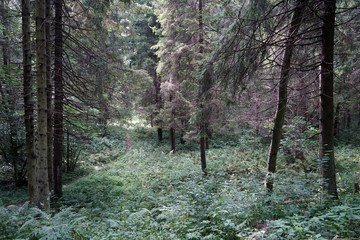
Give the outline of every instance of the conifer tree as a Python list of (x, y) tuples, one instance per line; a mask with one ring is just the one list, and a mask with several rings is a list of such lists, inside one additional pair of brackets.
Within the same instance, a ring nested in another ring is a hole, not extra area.
[(322, 181), (322, 186), (328, 195), (336, 199), (338, 198), (336, 180), (335, 160), (334, 151), (334, 89), (333, 91), (334, 83), (334, 43), (335, 21), (336, 0), (323, 0), (322, 2), (323, 13), (322, 20), (321, 55), (320, 78), (319, 87), (320, 91), (319, 118), (319, 132), (320, 130), (319, 141), (320, 169)]
[(29, 198), (31, 202), (35, 203), (36, 199), (36, 193), (37, 189), (36, 180), (36, 164), (34, 126), (34, 107), (32, 85), (32, 73), (31, 50), (31, 44), (30, 15), (30, 0), (22, 0), (22, 27), (23, 37), (22, 41), (23, 51), (23, 66), (24, 106), (24, 114), (26, 137), (26, 148), (27, 168), (28, 188), (28, 192)]
[(55, 48), (54, 55), (55, 59), (54, 64), (54, 85), (55, 89), (54, 122), (54, 163), (54, 193), (56, 197), (60, 198), (62, 195), (62, 173), (63, 151), (63, 100), (64, 96), (63, 89), (63, 58), (62, 60), (63, 48), (62, 12), (62, 8), (63, 0), (54, 0), (55, 10), (55, 16), (54, 20), (55, 28)]
[(36, 34), (36, 54), (37, 58), (36, 62), (37, 76), (37, 86), (38, 90), (37, 94), (38, 108), (38, 119), (37, 123), (38, 129), (38, 144), (37, 175), (38, 192), (36, 204), (43, 209), (49, 209), (50, 205), (49, 184), (47, 162), (47, 153), (48, 149), (47, 144), (47, 108), (46, 77), (46, 42), (45, 19), (45, 0), (36, 0), (35, 4)]

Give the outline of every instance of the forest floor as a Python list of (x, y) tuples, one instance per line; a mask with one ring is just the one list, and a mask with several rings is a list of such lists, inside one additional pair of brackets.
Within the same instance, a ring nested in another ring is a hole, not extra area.
[[(304, 174), (302, 162), (290, 165), (286, 164), (286, 157), (280, 153), (278, 171), (275, 177), (275, 191), (271, 196), (267, 195), (263, 184), (266, 170), (266, 158), (268, 146), (266, 139), (254, 138), (249, 130), (244, 130), (232, 136), (214, 136), (207, 152), (208, 173), (206, 177), (201, 174), (199, 150), (196, 143), (182, 145), (177, 142), (177, 150), (174, 154), (170, 153), (166, 134), (162, 143), (156, 141), (156, 131), (145, 125), (136, 125), (129, 129), (125, 130), (114, 126), (110, 135), (93, 141), (92, 146), (82, 156), (81, 167), (65, 178), (64, 195), (50, 213), (44, 213), (26, 203), (21, 206), (0, 207), (0, 239), (165, 239), (335, 239), (358, 239), (360, 235), (360, 196), (352, 193), (354, 178), (359, 171), (360, 149), (346, 143), (338, 147), (338, 183), (340, 202), (329, 202), (324, 199), (319, 187), (317, 167)], [(19, 190), (18, 198), (11, 198), (15, 203), (25, 196), (24, 190), (8, 189), (11, 197)], [(125, 155), (127, 130), (131, 136), (131, 150)], [(4, 203), (4, 192), (1, 193), (0, 202)]]

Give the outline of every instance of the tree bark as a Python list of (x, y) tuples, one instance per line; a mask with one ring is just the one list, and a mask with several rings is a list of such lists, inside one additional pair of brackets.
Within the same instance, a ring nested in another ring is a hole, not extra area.
[[(206, 84), (211, 82), (209, 81), (211, 76), (209, 74), (205, 74), (204, 78), (202, 79), (200, 92), (200, 110), (202, 113), (202, 117), (200, 125), (200, 144), (201, 166), (202, 172), (205, 176), (207, 175), (206, 164), (206, 153), (205, 149), (208, 144), (206, 144), (207, 136), (206, 137), (207, 129), (207, 114), (205, 114), (204, 103), (201, 102), (202, 100), (206, 100), (202, 98), (207, 95), (210, 88), (210, 84)], [(198, 8), (199, 34), (199, 52), (202, 56), (204, 53), (204, 37), (203, 33), (204, 29), (203, 16), (203, 1), (199, 0), (198, 4)], [(206, 77), (210, 77), (207, 80)]]
[(28, 194), (30, 202), (35, 203), (36, 201), (36, 192), (37, 188), (36, 183), (36, 163), (35, 146), (34, 142), (35, 138), (34, 125), (34, 107), (32, 85), (32, 76), (31, 43), (30, 16), (30, 0), (22, 0), (22, 27), (23, 37), (22, 41), (23, 51), (23, 68), (24, 108), (24, 114), (26, 137), (26, 149), (27, 167), (28, 189)]
[(339, 121), (340, 115), (340, 103), (338, 103), (336, 107), (336, 109), (334, 121), (334, 136), (337, 136), (339, 134), (340, 130), (340, 125)]
[(360, 126), (360, 102), (358, 105), (358, 126)]
[(349, 129), (351, 126), (351, 112), (349, 108), (347, 108), (347, 114), (346, 123), (346, 127)]
[(288, 37), (285, 44), (285, 50), (282, 62), (280, 81), (278, 96), (278, 101), (276, 114), (274, 122), (274, 126), (272, 134), (272, 138), (269, 152), (267, 162), (267, 174), (265, 182), (265, 185), (269, 193), (273, 191), (273, 179), (272, 175), (276, 172), (276, 166), (277, 154), (280, 146), (280, 142), (282, 134), (282, 130), (287, 104), (287, 88), (290, 75), (291, 60), (294, 47), (297, 36), (298, 31), (303, 17), (303, 13), (308, 0), (296, 0), (296, 7), (292, 18)]
[(157, 130), (158, 138), (159, 142), (161, 142), (163, 138), (163, 132), (161, 127), (158, 127)]
[(338, 199), (336, 180), (335, 160), (334, 153), (334, 111), (333, 90), (334, 86), (333, 69), (334, 45), (335, 16), (336, 0), (323, 0), (322, 3), (324, 12), (322, 30), (322, 46), (321, 53), (322, 57), (321, 61), (320, 82), (320, 93), (319, 126), (320, 133), (319, 138), (319, 144), (320, 150), (319, 150), (321, 181), (322, 187), (327, 193), (327, 194), (335, 199)]
[[(160, 95), (161, 85), (160, 78), (155, 71), (153, 78), (153, 82), (155, 90), (155, 102), (157, 111), (157, 115), (159, 114), (161, 107), (161, 93)], [(158, 135), (158, 139), (160, 143), (161, 142), (163, 138), (163, 131), (161, 127), (160, 126), (160, 121), (158, 120), (156, 120), (155, 123), (158, 127), (157, 131)]]
[(200, 143), (201, 159), (201, 166), (202, 172), (206, 177), (207, 173), (207, 168), (206, 161), (205, 144), (205, 137), (200, 137)]
[(126, 141), (127, 145), (126, 150), (126, 154), (130, 151), (131, 145), (131, 138), (129, 132), (127, 132), (126, 137)]
[(48, 147), (48, 154), (47, 158), (48, 164), (48, 169), (49, 187), (50, 191), (53, 190), (53, 181), (54, 183), (53, 176), (53, 129), (52, 122), (53, 118), (52, 107), (52, 94), (51, 71), (51, 34), (50, 27), (51, 11), (50, 0), (46, 0), (45, 4), (46, 4), (45, 8), (46, 14), (46, 27), (45, 25), (46, 31), (46, 70), (47, 92), (47, 125), (48, 143), (47, 141)]
[(55, 10), (55, 16), (54, 20), (55, 30), (55, 50), (54, 73), (55, 71), (54, 80), (55, 91), (54, 108), (54, 154), (53, 159), (54, 163), (54, 193), (55, 197), (60, 198), (62, 195), (62, 172), (63, 150), (63, 100), (64, 96), (63, 91), (63, 65), (62, 58), (63, 46), (62, 23), (62, 0), (54, 0)]
[(171, 152), (174, 153), (175, 153), (175, 130), (172, 126), (170, 129), (170, 136), (171, 148)]
[(46, 35), (45, 26), (45, 0), (35, 0), (36, 18), (36, 28), (37, 70), (37, 86), (38, 90), (37, 94), (38, 104), (38, 148), (37, 171), (38, 192), (37, 203), (38, 207), (47, 210), (50, 206), (49, 184), (48, 180), (47, 161), (47, 104), (46, 81), (46, 44), (45, 33)]

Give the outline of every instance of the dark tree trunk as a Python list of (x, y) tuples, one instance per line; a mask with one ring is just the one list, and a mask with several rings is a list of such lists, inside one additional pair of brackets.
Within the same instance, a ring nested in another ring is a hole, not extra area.
[(340, 131), (339, 119), (340, 117), (340, 103), (338, 103), (336, 109), (334, 123), (334, 136), (338, 135)]
[(46, 210), (50, 208), (50, 201), (48, 176), (47, 155), (47, 104), (46, 81), (46, 42), (45, 19), (45, 0), (35, 0), (36, 18), (36, 32), (37, 72), (37, 86), (38, 90), (37, 94), (38, 106), (38, 122), (37, 120), (38, 128), (38, 147), (37, 170), (38, 195), (36, 203), (38, 207)]
[(70, 135), (69, 131), (66, 131), (66, 171), (70, 171), (70, 167), (71, 169), (70, 164)]
[(54, 165), (54, 193), (57, 198), (60, 198), (62, 195), (62, 172), (63, 150), (63, 100), (64, 96), (63, 91), (63, 69), (62, 54), (63, 50), (62, 15), (62, 0), (54, 0), (55, 10), (55, 16), (54, 20), (55, 28), (55, 55), (54, 70), (55, 74), (54, 78), (55, 90), (54, 118), (54, 159), (53, 157)]
[(158, 138), (159, 142), (161, 142), (163, 138), (163, 131), (161, 127), (158, 127), (157, 130)]
[(322, 46), (321, 53), (322, 57), (321, 61), (320, 84), (320, 93), (319, 126), (320, 133), (319, 138), (319, 143), (320, 151), (319, 149), (320, 167), (322, 188), (326, 191), (328, 195), (333, 197), (334, 199), (338, 199), (336, 180), (336, 176), (334, 152), (334, 113), (333, 88), (334, 86), (333, 71), (334, 41), (335, 18), (336, 0), (323, 0), (322, 2), (324, 14), (322, 18), (323, 19), (322, 34)]
[(201, 159), (201, 166), (202, 172), (205, 176), (207, 175), (206, 162), (205, 145), (205, 137), (200, 137), (200, 143)]
[(23, 71), (24, 103), (24, 114), (26, 137), (26, 150), (27, 166), (28, 188), (28, 193), (30, 202), (35, 203), (36, 199), (36, 160), (35, 149), (34, 112), (34, 104), (33, 99), (32, 80), (31, 41), (30, 18), (30, 0), (22, 0), (22, 24), (23, 40), (22, 44), (23, 48)]
[(358, 126), (360, 126), (360, 102), (358, 105)]
[(308, 0), (296, 0), (296, 7), (292, 19), (288, 37), (285, 44), (285, 50), (282, 62), (280, 82), (279, 88), (277, 109), (274, 124), (271, 143), (267, 161), (267, 173), (265, 185), (269, 193), (273, 191), (273, 179), (272, 175), (276, 172), (276, 163), (278, 150), (280, 146), (280, 142), (282, 134), (282, 130), (287, 104), (287, 88), (290, 75), (291, 60), (297, 34), (303, 17), (303, 13)]
[(351, 112), (349, 108), (348, 107), (347, 112), (346, 127), (349, 129), (351, 126)]
[(171, 149), (172, 153), (175, 153), (175, 130), (172, 126), (170, 129), (170, 135)]
[(48, 149), (48, 154), (47, 158), (48, 162), (48, 168), (49, 186), (50, 190), (53, 190), (53, 181), (54, 183), (53, 176), (53, 132), (52, 119), (53, 121), (52, 114), (52, 94), (51, 71), (51, 34), (50, 27), (51, 11), (50, 0), (46, 0), (46, 4), (45, 8), (46, 14), (46, 27), (45, 25), (46, 31), (46, 70), (47, 92), (47, 119)]
[[(160, 95), (161, 85), (160, 78), (155, 71), (153, 78), (153, 82), (155, 90), (155, 101), (157, 112), (157, 116), (160, 112), (161, 108), (161, 93)], [(158, 120), (157, 119), (155, 123), (158, 127), (157, 131), (158, 135), (158, 139), (160, 143), (161, 142), (163, 138), (163, 131), (161, 127), (160, 126), (160, 121)]]
[[(207, 99), (208, 92), (210, 88), (211, 75), (209, 74), (205, 74), (202, 80), (199, 99), (200, 99), (200, 111), (202, 112), (202, 116), (200, 126), (200, 145), (201, 165), (202, 173), (207, 176), (206, 163), (206, 152), (205, 150), (207, 146), (208, 148), (208, 144), (206, 144), (207, 136), (207, 129), (208, 125), (207, 123), (208, 119), (204, 105), (204, 103), (206, 104), (207, 103), (205, 99)], [(203, 16), (203, 1), (199, 0), (198, 7), (199, 15), (198, 19), (199, 23), (199, 52), (200, 54), (204, 54), (204, 37), (203, 33), (204, 29)], [(204, 101), (204, 102), (203, 104), (202, 101)], [(209, 73), (209, 71), (206, 72)]]

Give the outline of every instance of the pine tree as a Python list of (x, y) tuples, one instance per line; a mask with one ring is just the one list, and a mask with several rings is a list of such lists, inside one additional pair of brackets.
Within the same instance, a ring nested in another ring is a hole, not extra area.
[(46, 41), (45, 18), (45, 0), (36, 0), (35, 5), (36, 15), (35, 13), (36, 25), (36, 53), (37, 59), (36, 63), (37, 73), (37, 86), (38, 90), (37, 94), (38, 106), (38, 119), (37, 123), (38, 129), (38, 147), (37, 172), (38, 194), (36, 204), (43, 209), (49, 209), (50, 206), (49, 184), (47, 162), (47, 153), (48, 149), (47, 142), (47, 113), (46, 72)]

